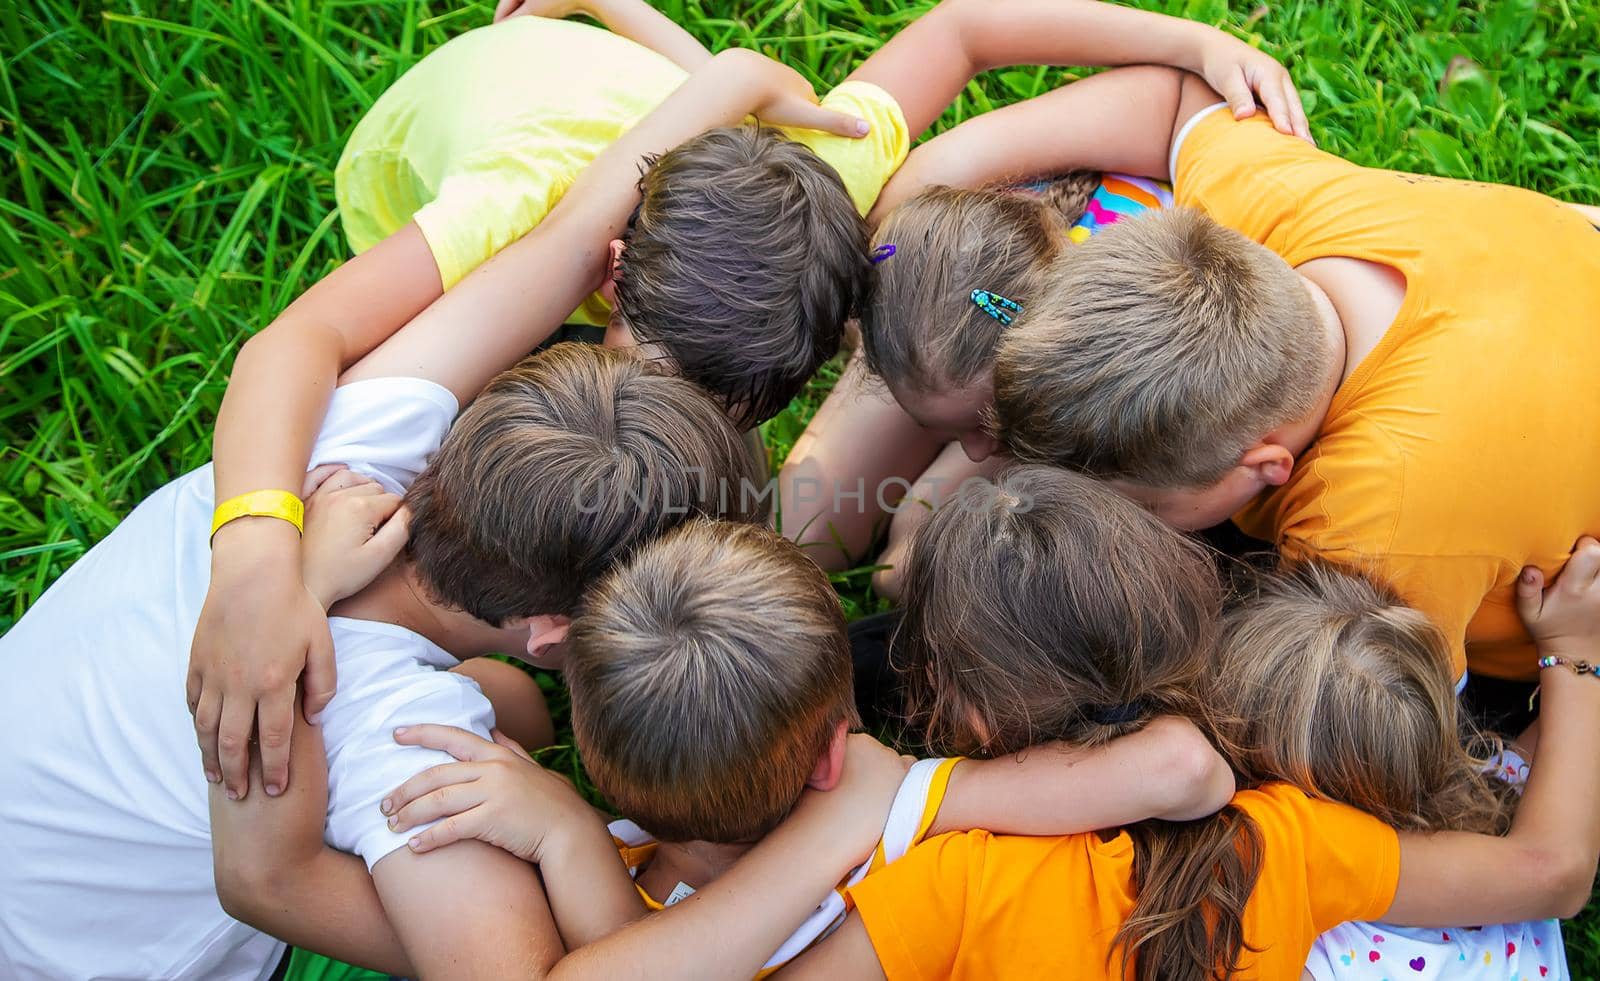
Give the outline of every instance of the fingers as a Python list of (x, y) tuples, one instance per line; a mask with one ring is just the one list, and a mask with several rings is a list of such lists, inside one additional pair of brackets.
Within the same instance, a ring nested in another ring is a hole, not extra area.
[(336, 494), (343, 491), (348, 491), (354, 488), (377, 488), (376, 492), (382, 492), (380, 487), (373, 479), (355, 471), (341, 468), (323, 480), (317, 490), (318, 494), (325, 496)]
[(493, 17), (493, 22), (497, 23), (513, 15), (517, 8), (522, 5), (523, 0), (498, 0)]
[(383, 556), (392, 561), (406, 545), (409, 535), (409, 511), (398, 507), (399, 498), (396, 497), (394, 505), (385, 521), (363, 547)]
[(303, 482), (301, 494), (302, 499), (312, 496), (327, 479), (345, 468), (340, 464), (324, 464), (313, 469), (306, 474)]
[(221, 723), (217, 733), (217, 755), (229, 800), (239, 800), (247, 796), (249, 787), (249, 744), (256, 717), (256, 701), (249, 698), (225, 699), (222, 705)]
[[(380, 811), (386, 815), (395, 815), (424, 797), (445, 787), (471, 783), (477, 780), (481, 774), (481, 767), (475, 763), (439, 764), (413, 776), (385, 797), (380, 803)], [(391, 819), (391, 828), (395, 827), (395, 822)]]
[(217, 732), (221, 719), (221, 695), (208, 690), (199, 695), (194, 712), (194, 725), (202, 759), (202, 766), (209, 783), (219, 783), (223, 777), (218, 757)]
[(1295, 135), (1315, 146), (1315, 141), (1311, 134), (1301, 95), (1293, 82), (1291, 77), (1285, 74), (1282, 80), (1282, 85), (1285, 91), (1285, 98), (1291, 114), (1291, 127)]
[[(203, 690), (203, 676), (197, 667), (191, 666), (186, 676), (186, 703), (192, 717), (196, 712)], [(193, 655), (191, 655), (191, 665), (193, 664)]]
[(1587, 591), (1600, 575), (1600, 544), (1594, 537), (1584, 536), (1575, 545), (1573, 554), (1559, 576), (1557, 585), (1575, 593)]
[(292, 686), (281, 692), (273, 692), (263, 697), (258, 706), (257, 730), (264, 788), (268, 796), (276, 797), (286, 788), (289, 776), (289, 760), (294, 718), (296, 694)]
[(870, 125), (866, 120), (844, 113), (827, 109), (802, 101), (796, 101), (792, 111), (787, 113), (783, 125), (816, 130), (848, 138), (864, 138), (870, 131)]
[(461, 728), (434, 724), (423, 724), (395, 729), (394, 734), (395, 741), (403, 745), (416, 745), (443, 751), (463, 762), (490, 760), (498, 757), (504, 752), (493, 743)]
[(1266, 75), (1259, 85), (1259, 93), (1262, 103), (1265, 107), (1274, 126), (1281, 133), (1288, 134), (1292, 132), (1292, 115), (1286, 100), (1283, 80), (1287, 77), (1274, 72)]
[(530, 763), (534, 762), (531, 756), (521, 745), (497, 729), (491, 729), (491, 736), (494, 742), (514, 753), (521, 759)]
[(483, 803), (486, 798), (480, 783), (474, 782), (451, 783), (417, 797), (400, 808), (389, 820), (390, 829), (397, 832), (403, 832), (416, 827), (466, 812)]
[(414, 836), (408, 842), (408, 846), (414, 853), (424, 853), (457, 841), (471, 839), (478, 837), (481, 822), (478, 820), (480, 812), (477, 808), (472, 808), (460, 814), (446, 818)]
[(337, 668), (332, 639), (326, 626), (313, 631), (312, 641), (307, 653), (302, 686), (305, 718), (312, 724), (319, 724), (321, 715), (336, 694)]
[(1226, 100), (1234, 117), (1238, 119), (1247, 118), (1255, 114), (1256, 102), (1249, 83), (1242, 69), (1234, 69), (1217, 89), (1218, 93)]
[(1530, 623), (1537, 620), (1541, 612), (1543, 599), (1544, 579), (1542, 572), (1537, 567), (1529, 566), (1523, 569), (1518, 577), (1515, 588), (1515, 597), (1519, 613), (1524, 620)]

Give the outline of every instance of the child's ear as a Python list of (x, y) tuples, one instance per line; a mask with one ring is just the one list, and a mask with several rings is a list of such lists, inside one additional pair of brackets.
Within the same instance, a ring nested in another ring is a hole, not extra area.
[(610, 241), (608, 245), (609, 256), (605, 277), (598, 291), (611, 306), (615, 307), (617, 302), (616, 295), (616, 284), (625, 248), (624, 242), (618, 238)]
[(847, 722), (841, 720), (836, 724), (832, 734), (811, 775), (807, 782), (808, 787), (822, 791), (829, 791), (835, 788), (842, 778), (847, 739), (849, 730)]
[(528, 618), (529, 635), (526, 646), (526, 651), (530, 660), (541, 665), (548, 664), (551, 652), (565, 641), (571, 622), (570, 618), (564, 615), (541, 615)]
[(1280, 486), (1287, 482), (1291, 474), (1295, 460), (1294, 454), (1282, 445), (1268, 441), (1264, 441), (1247, 450), (1241, 457), (1240, 466), (1253, 470), (1264, 486)]

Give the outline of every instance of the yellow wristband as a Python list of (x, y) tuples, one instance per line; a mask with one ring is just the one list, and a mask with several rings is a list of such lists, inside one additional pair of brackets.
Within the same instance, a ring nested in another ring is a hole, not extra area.
[(238, 518), (249, 516), (262, 516), (279, 518), (290, 523), (302, 534), (304, 530), (304, 505), (298, 497), (286, 491), (278, 490), (262, 490), (243, 494), (225, 501), (216, 507), (210, 534), (212, 538), (222, 526)]

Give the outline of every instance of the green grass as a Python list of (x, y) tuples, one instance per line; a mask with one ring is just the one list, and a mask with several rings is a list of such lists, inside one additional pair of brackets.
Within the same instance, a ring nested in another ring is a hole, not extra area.
[[(345, 256), (334, 213), (332, 170), (345, 134), (382, 90), (428, 49), (489, 19), (491, 6), (368, 0), (123, 0), (111, 3), (23, 0), (0, 19), (0, 503), (0, 631), (148, 492), (208, 458), (211, 425), (237, 345)], [(1306, 94), (1314, 131), (1324, 147), (1364, 164), (1515, 183), (1578, 201), (1600, 200), (1600, 5), (1593, 0), (1422, 2), (1399, 0), (1299, 0), (1259, 8), (1210, 0), (1140, 4), (1224, 26), (1286, 59)], [(713, 47), (752, 46), (794, 65), (823, 87), (837, 82), (874, 47), (930, 4), (837, 0), (665, 0), (662, 7)], [(1070, 76), (1058, 70), (1024, 69), (993, 73), (972, 86), (940, 125), (1043, 91)], [(1600, 914), (1594, 908), (1567, 929), (1575, 976), (1600, 977)], [(785, 453), (828, 387), (826, 376), (767, 428), (776, 453)], [(875, 608), (862, 571), (839, 576), (840, 591), (852, 614)], [(571, 751), (557, 751), (546, 761), (581, 778)], [(558, 711), (565, 695), (546, 678)]]

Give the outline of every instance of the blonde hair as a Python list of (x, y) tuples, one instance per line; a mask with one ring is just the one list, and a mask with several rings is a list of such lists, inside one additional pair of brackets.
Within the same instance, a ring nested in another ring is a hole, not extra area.
[(890, 212), (872, 239), (876, 248), (894, 244), (894, 254), (877, 263), (870, 297), (860, 315), (868, 368), (891, 383), (926, 392), (966, 386), (991, 371), (1003, 326), (971, 302), (971, 291), (979, 288), (1003, 295), (1027, 307), (1042, 282), (1050, 261), (1069, 243), (1065, 231), (1082, 213), (1101, 175), (1076, 171), (1055, 182), (1043, 197), (1025, 196), (1005, 188), (965, 189), (939, 186), (927, 189)]
[(1148, 213), (1120, 221), (1056, 261), (1017, 323), (1002, 336), (994, 373), (997, 434), (1020, 458), (1051, 463), (1157, 488), (1210, 486), (1236, 465), (1241, 453), (1276, 426), (1310, 413), (1333, 368), (1330, 345), (1312, 299), (1296, 273), (1272, 252), (1192, 209)]
[[(1466, 750), (1464, 742), (1478, 740), (1460, 713), (1445, 638), (1424, 614), (1406, 605), (1391, 588), (1363, 574), (1320, 561), (1308, 561), (1260, 579), (1253, 596), (1226, 616), (1216, 697), (1240, 775), (1247, 782), (1286, 781), (1314, 795), (1354, 806), (1401, 830), (1503, 833), (1508, 827), (1515, 793), (1485, 770), (1485, 761)], [(1491, 755), (1499, 746), (1486, 740), (1483, 746)]]
[(765, 501), (751, 491), (765, 484), (734, 425), (700, 387), (625, 352), (590, 344), (564, 343), (538, 353), (493, 379), (456, 421), (439, 450), (405, 495), (411, 515), (407, 552), (429, 592), (440, 601), (493, 625), (520, 616), (567, 613), (576, 607), (584, 589), (636, 546), (697, 515), (745, 520), (762, 520)]
[(571, 691), (576, 746), (594, 783), (616, 808), (662, 840), (735, 843), (759, 839), (791, 811), (840, 721), (855, 721), (849, 642), (840, 603), (825, 575), (794, 543), (762, 528), (723, 522), (693, 521), (644, 548), (597, 586), (572, 626), (565, 674)]
[[(1012, 754), (1047, 739), (1094, 745), (1138, 729), (1158, 714), (1176, 714), (1210, 729), (1205, 691), (1214, 656), (1222, 589), (1207, 551), (1105, 486), (1084, 476), (1049, 467), (1024, 465), (1006, 473), (998, 491), (969, 486), (930, 517), (913, 538), (907, 569), (905, 620), (895, 648), (902, 655), (913, 719), (925, 723), (934, 742), (979, 756)], [(1231, 804), (1206, 820), (1182, 823), (1147, 821), (1126, 829), (1133, 841), (1136, 901), (1113, 946), (1141, 981), (1206, 981), (1232, 972), (1246, 946), (1241, 919), (1262, 865), (1260, 831), (1249, 816)]]

